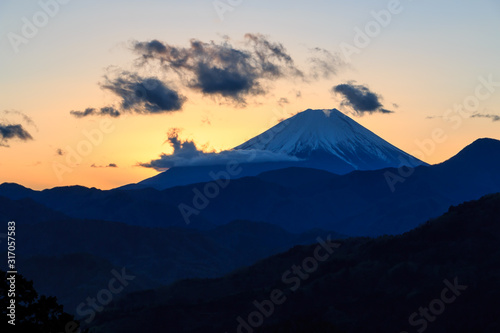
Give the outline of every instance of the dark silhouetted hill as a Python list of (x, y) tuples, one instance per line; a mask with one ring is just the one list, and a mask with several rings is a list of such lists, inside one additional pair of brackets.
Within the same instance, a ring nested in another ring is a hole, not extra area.
[[(300, 275), (287, 273), (294, 265), (310, 268), (315, 266), (303, 263), (313, 256), (319, 245), (299, 246), (219, 279), (182, 281), (164, 288), (130, 294), (113, 304), (113, 308), (98, 317), (94, 332), (163, 332), (167, 329), (173, 332), (411, 332), (417, 331), (466, 333), (473, 332), (497, 333), (500, 329), (500, 229), (500, 194), (485, 196), (479, 200), (451, 207), (446, 214), (402, 235), (374, 238), (354, 238), (340, 241), (339, 245), (327, 259), (299, 280), (301, 284), (293, 291), (291, 287), (297, 283), (286, 281), (282, 278)], [(238, 329), (238, 316), (248, 323), (250, 313), (271, 311), (268, 317), (254, 315), (253, 322), (263, 324), (255, 329)], [(259, 310), (254, 301), (260, 304), (272, 297), (273, 290), (282, 291), (281, 304)], [(426, 310), (430, 319), (423, 320)]]

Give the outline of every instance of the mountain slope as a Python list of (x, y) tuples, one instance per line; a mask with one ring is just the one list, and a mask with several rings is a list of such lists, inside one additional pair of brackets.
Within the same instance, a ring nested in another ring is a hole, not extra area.
[[(0, 212), (6, 212), (5, 216), (11, 216), (18, 224), (16, 235), (18, 239), (27, 240), (16, 252), (18, 262), (27, 278), (35, 280), (37, 289), (48, 295), (53, 295), (73, 313), (77, 305), (90, 294), (95, 294), (109, 279), (111, 268), (120, 269), (125, 266), (130, 273), (136, 275), (139, 283), (128, 291), (155, 287), (186, 278), (204, 278), (221, 276), (237, 268), (251, 264), (270, 255), (287, 249), (297, 244), (310, 244), (315, 242), (316, 237), (326, 235), (326, 231), (314, 230), (301, 234), (293, 234), (271, 224), (245, 221), (237, 221), (209, 230), (193, 230), (178, 228), (147, 228), (115, 222), (69, 218), (61, 214), (53, 213), (48, 209), (30, 199), (13, 200), (0, 197)], [(47, 271), (56, 272), (63, 283), (51, 275), (47, 275)], [(7, 241), (0, 234), (0, 243)]]
[[(360, 238), (341, 241), (325, 261), (312, 265), (308, 264), (320, 245), (297, 247), (219, 279), (182, 281), (165, 288), (128, 295), (114, 304), (112, 308), (97, 319), (97, 332), (133, 332), (138, 331), (163, 332), (166, 326), (170, 331), (191, 333), (230, 332), (251, 332), (253, 327), (245, 329), (241, 323), (257, 322), (254, 332), (413, 332), (417, 331), (466, 333), (473, 332), (498, 332), (500, 325), (498, 314), (500, 307), (500, 248), (500, 193), (451, 208), (445, 215), (401, 236), (372, 239)], [(269, 307), (269, 299), (279, 299), (281, 303)], [(291, 269), (294, 265), (303, 269), (291, 275)], [(274, 297), (278, 291), (282, 292), (280, 297)]]
[(67, 216), (57, 211), (50, 209), (43, 205), (28, 197), (18, 200), (12, 200), (8, 198), (0, 196), (0, 221), (15, 221), (17, 225), (34, 224), (49, 221), (67, 219)]
[[(233, 149), (264, 150), (299, 157), (319, 165), (319, 161), (324, 163), (322, 169), (336, 173), (336, 170), (346, 169), (355, 170), (372, 170), (390, 167), (397, 167), (403, 164), (413, 166), (426, 164), (392, 145), (336, 109), (328, 110), (314, 110), (308, 109), (285, 120), (268, 130)], [(341, 164), (335, 167), (335, 162)]]
[[(295, 157), (300, 161), (270, 161), (248, 162), (248, 160), (237, 160), (241, 171), (235, 175), (231, 175), (233, 179), (257, 175), (262, 172), (290, 167), (298, 167), (313, 168), (327, 171), (338, 174), (345, 174), (355, 170), (373, 170), (404, 165), (414, 166), (426, 164), (392, 145), (339, 111), (335, 109), (329, 110), (313, 110), (309, 109), (283, 121), (268, 130), (240, 145), (232, 149), (233, 152), (250, 150), (256, 153), (272, 153), (271, 155)], [(134, 189), (150, 187), (161, 189), (214, 180), (210, 174), (218, 174), (226, 170), (226, 165), (201, 165), (197, 166), (175, 166), (164, 172), (135, 184), (126, 185), (119, 189)]]
[(182, 186), (211, 181), (222, 178), (221, 176), (212, 177), (211, 175), (219, 175), (222, 173), (228, 175), (232, 179), (255, 176), (263, 172), (295, 166), (300, 166), (304, 164), (300, 162), (290, 162), (285, 161), (281, 162), (242, 163), (238, 165), (240, 172), (234, 176), (227, 173), (227, 165), (190, 166), (173, 167), (159, 174), (144, 180), (136, 184), (129, 184), (116, 189), (125, 190), (151, 188), (162, 190), (178, 186)]

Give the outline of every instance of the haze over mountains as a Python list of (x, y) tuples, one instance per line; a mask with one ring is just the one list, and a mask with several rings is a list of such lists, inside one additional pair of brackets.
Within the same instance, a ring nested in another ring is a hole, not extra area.
[(344, 174), (356, 170), (373, 170), (404, 165), (412, 166), (425, 165), (425, 163), (395, 147), (338, 110), (313, 110), (309, 109), (282, 121), (268, 130), (229, 151), (224, 151), (218, 154), (209, 154), (205, 159), (197, 157), (196, 164), (187, 166), (175, 166), (158, 175), (138, 183), (122, 187), (122, 189), (133, 189), (149, 187), (160, 189), (212, 180), (211, 175), (216, 175), (226, 170), (226, 164), (230, 161), (236, 161), (241, 168), (237, 174), (230, 175), (232, 179), (241, 178), (247, 176), (254, 176), (262, 172), (290, 167), (303, 167), (324, 170), (337, 174)]

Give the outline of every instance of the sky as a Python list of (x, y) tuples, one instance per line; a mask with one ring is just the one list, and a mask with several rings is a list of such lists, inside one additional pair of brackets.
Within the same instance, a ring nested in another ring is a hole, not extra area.
[(15, 182), (35, 190), (75, 184), (106, 189), (140, 181), (158, 173), (149, 162), (173, 151), (176, 140), (208, 152), (233, 148), (295, 113), (308, 109), (338, 109), (397, 147), (431, 164), (443, 162), (480, 137), (500, 138), (500, 42), (500, 2), (493, 0), (465, 1), (438, 0), (340, 1), (187, 0), (183, 1), (79, 0), (0, 1), (0, 182)]

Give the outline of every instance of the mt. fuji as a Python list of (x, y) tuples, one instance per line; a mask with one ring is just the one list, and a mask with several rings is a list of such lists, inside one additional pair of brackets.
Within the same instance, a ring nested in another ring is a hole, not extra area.
[(426, 164), (392, 145), (336, 109), (328, 110), (313, 110), (309, 109), (285, 120), (268, 130), (244, 143), (234, 148), (234, 150), (242, 150), (249, 149), (262, 150), (285, 154), (303, 159), (305, 163), (318, 168), (341, 174), (356, 170), (370, 170), (407, 165), (416, 166)]
[(234, 148), (217, 154), (207, 154), (206, 163), (203, 163), (203, 158), (197, 157), (197, 163), (187, 166), (175, 166), (160, 174), (136, 184), (127, 185), (121, 189), (143, 188), (150, 187), (160, 189), (214, 180), (214, 175), (224, 171), (229, 161), (237, 162), (240, 170), (237, 175), (232, 174), (232, 178), (238, 178), (255, 175), (267, 171), (291, 167), (303, 167), (324, 170), (341, 175), (356, 170), (374, 170), (390, 167), (426, 165), (425, 163), (408, 154), (389, 143), (356, 122), (336, 109), (328, 110), (313, 110), (309, 109), (282, 121), (270, 129)]

